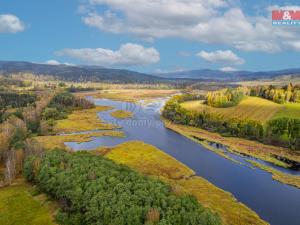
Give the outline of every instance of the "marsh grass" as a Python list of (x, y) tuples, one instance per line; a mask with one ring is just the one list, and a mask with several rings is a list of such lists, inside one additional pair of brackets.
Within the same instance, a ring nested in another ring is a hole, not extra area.
[(118, 119), (122, 119), (131, 118), (133, 115), (133, 113), (125, 110), (116, 110), (112, 112), (111, 111), (111, 116)]
[(65, 143), (68, 142), (75, 142), (80, 143), (92, 141), (93, 137), (111, 136), (116, 137), (125, 137), (124, 133), (120, 131), (102, 131), (100, 132), (93, 132), (85, 134), (78, 134), (66, 135), (46, 136), (39, 136), (32, 138), (35, 140), (45, 149), (47, 150), (57, 148), (66, 148)]
[(95, 130), (109, 130), (117, 127), (115, 125), (103, 123), (100, 119), (97, 114), (99, 112), (108, 110), (112, 109), (112, 107), (106, 106), (96, 106), (95, 108), (80, 110), (76, 110), (71, 113), (66, 119), (56, 121), (56, 126), (55, 124), (54, 131), (57, 133), (68, 133), (84, 131)]
[(300, 162), (300, 153), (291, 150), (286, 148), (263, 144), (255, 141), (240, 138), (232, 137), (225, 137), (217, 133), (211, 132), (203, 129), (190, 126), (175, 124), (165, 119), (163, 119), (165, 126), (170, 129), (180, 134), (196, 141), (195, 136), (199, 139), (205, 140), (217, 143), (219, 143), (228, 147), (227, 149), (233, 153), (239, 153), (248, 155), (274, 164), (275, 165), (283, 167), (289, 167), (288, 164), (277, 159), (273, 156), (277, 156), (298, 162)]
[(55, 203), (48, 201), (45, 195), (37, 194), (34, 196), (31, 195), (32, 186), (26, 183), (22, 180), (18, 180), (17, 183), (7, 187), (0, 188), (0, 224), (5, 225), (52, 225), (56, 224), (53, 220), (56, 209)]
[(275, 169), (257, 162), (250, 160), (248, 160), (252, 165), (256, 167), (266, 171), (272, 174), (272, 178), (275, 180), (279, 181), (279, 182), (283, 183), (300, 188), (300, 176), (297, 176), (284, 173), (279, 171)]

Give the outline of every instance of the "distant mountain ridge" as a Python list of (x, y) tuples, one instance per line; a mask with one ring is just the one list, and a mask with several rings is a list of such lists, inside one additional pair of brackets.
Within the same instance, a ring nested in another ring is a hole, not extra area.
[(28, 62), (14, 61), (0, 61), (0, 74), (8, 75), (14, 73), (30, 73), (38, 75), (51, 75), (57, 79), (65, 81), (96, 82), (127, 83), (142, 83), (175, 82), (186, 81), (190, 82), (197, 81), (212, 81), (229, 82), (242, 81), (266, 79), (271, 79), (285, 75), (300, 76), (300, 69), (290, 69), (274, 71), (263, 71), (259, 72), (241, 71), (224, 72), (224, 71), (205, 69), (181, 71), (179, 72), (166, 73), (151, 75), (147, 74), (124, 69), (114, 69), (97, 66), (71, 65), (63, 65), (65, 64), (55, 65), (41, 64)]
[(271, 79), (280, 76), (289, 75), (293, 75), (300, 76), (300, 69), (289, 69), (274, 71), (261, 71), (257, 72), (243, 71), (234, 71), (228, 72), (217, 70), (203, 69), (199, 69), (201, 70), (191, 70), (175, 72), (168, 73), (156, 74), (156, 76), (159, 76), (165, 78), (176, 78), (195, 79), (208, 80), (231, 81), (256, 80), (261, 79)]
[(6, 61), (0, 61), (0, 73), (5, 75), (15, 73), (30, 73), (38, 75), (50, 75), (58, 79), (66, 81), (78, 81), (85, 82), (89, 81), (94, 82), (101, 82), (124, 83), (147, 83), (162, 82), (168, 79), (160, 77), (155, 76), (123, 69), (115, 69), (105, 68), (97, 66), (78, 66), (59, 64), (61, 65), (56, 65), (40, 64), (28, 62)]

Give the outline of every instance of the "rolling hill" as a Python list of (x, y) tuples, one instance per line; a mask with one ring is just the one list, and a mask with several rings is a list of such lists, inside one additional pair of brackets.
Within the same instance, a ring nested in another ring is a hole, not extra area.
[(281, 105), (268, 100), (257, 97), (248, 97), (242, 101), (239, 105), (231, 107), (225, 108), (217, 108), (205, 105), (200, 102), (202, 101), (188, 101), (181, 104), (185, 109), (199, 111), (204, 111), (218, 114), (228, 118), (232, 118), (247, 119), (260, 121), (265, 122), (271, 119), (278, 113), (285, 110), (285, 105)]
[(204, 69), (198, 70), (192, 70), (170, 73), (158, 74), (152, 75), (124, 69), (118, 69), (106, 68), (98, 66), (88, 66), (78, 65), (74, 66), (61, 64), (57, 65), (40, 64), (36, 63), (16, 61), (0, 61), (0, 74), (8, 75), (14, 73), (31, 73), (37, 75), (50, 75), (60, 80), (69, 81), (76, 81), (85, 82), (89, 81), (94, 82), (128, 83), (149, 83), (172, 82), (186, 82), (191, 83), (199, 81), (206, 82), (229, 82), (248, 81), (264, 79), (272, 79), (288, 75), (295, 77), (300, 77), (300, 69), (290, 69), (275, 71), (257, 72), (241, 71), (225, 72), (217, 70)]
[(142, 73), (121, 69), (116, 69), (104, 68), (96, 66), (71, 66), (62, 64), (60, 65), (54, 65), (40, 64), (28, 62), (4, 61), (0, 61), (0, 73), (5, 75), (15, 73), (31, 73), (37, 75), (50, 75), (60, 80), (69, 81), (76, 81), (85, 82), (89, 81), (94, 82), (99, 82), (126, 83), (147, 83), (166, 82), (168, 79)]
[(300, 69), (290, 69), (274, 71), (264, 71), (258, 72), (242, 71), (238, 71), (226, 72), (218, 70), (202, 69), (198, 70), (191, 70), (169, 73), (158, 74), (156, 75), (165, 78), (174, 78), (197, 79), (207, 80), (226, 81), (246, 81), (250, 80), (269, 79), (273, 79), (281, 76), (288, 75), (296, 76), (300, 77)]

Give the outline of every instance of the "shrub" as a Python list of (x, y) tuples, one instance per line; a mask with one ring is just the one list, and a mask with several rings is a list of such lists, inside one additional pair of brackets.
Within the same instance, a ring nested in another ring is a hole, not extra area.
[(58, 201), (61, 209), (57, 216), (57, 220), (61, 224), (130, 225), (140, 225), (150, 222), (153, 224), (179, 224), (194, 225), (198, 224), (209, 225), (216, 225), (220, 224), (220, 218), (209, 211), (200, 205), (194, 197), (188, 196), (177, 196), (171, 193), (171, 189), (168, 185), (158, 180), (143, 176), (127, 167), (117, 164), (100, 156), (84, 153), (70, 153), (60, 150), (54, 150), (45, 153), (44, 157), (41, 160), (38, 172), (34, 172), (35, 158), (30, 158), (26, 161), (25, 168), (25, 176), (30, 182), (34, 181), (40, 189)]

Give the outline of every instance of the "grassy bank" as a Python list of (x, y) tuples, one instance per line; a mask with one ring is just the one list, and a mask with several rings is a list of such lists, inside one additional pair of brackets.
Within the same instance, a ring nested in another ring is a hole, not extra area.
[(194, 176), (194, 172), (184, 165), (165, 153), (154, 147), (138, 141), (133, 141), (124, 143), (113, 148), (100, 148), (93, 153), (102, 154), (111, 159), (121, 164), (124, 164), (147, 175), (158, 177), (171, 185), (173, 191), (179, 195), (185, 193), (191, 194), (195, 196), (201, 204), (219, 214), (224, 224), (251, 224), (255, 225), (268, 223), (259, 218), (259, 216), (253, 211), (237, 201), (231, 194), (218, 188), (203, 178)]
[(277, 170), (273, 168), (259, 163), (254, 161), (249, 160), (250, 163), (256, 167), (257, 167), (266, 171), (272, 174), (272, 178), (275, 180), (279, 181), (279, 182), (283, 183), (300, 188), (300, 176), (297, 176), (286, 174)]
[[(300, 153), (278, 147), (265, 145), (260, 143), (243, 139), (230, 137), (223, 137), (219, 134), (206, 131), (199, 128), (192, 127), (183, 125), (179, 125), (169, 122), (165, 120), (165, 126), (170, 129), (183, 135), (199, 143), (199, 139), (219, 143), (229, 147), (228, 150), (234, 153), (245, 154), (274, 164), (280, 166), (284, 167), (288, 167), (289, 165), (275, 158), (274, 155), (300, 162)], [(287, 174), (281, 172), (277, 170), (267, 166), (262, 165), (256, 162), (253, 165), (261, 169), (263, 169), (272, 174), (274, 179), (287, 184), (295, 186), (300, 188), (300, 177)], [(227, 158), (225, 154), (219, 154), (223, 156)], [(207, 149), (212, 150), (211, 147)]]
[(56, 126), (55, 124), (54, 131), (57, 133), (68, 133), (84, 131), (95, 130), (109, 130), (115, 128), (116, 128), (116, 126), (109, 124), (103, 123), (99, 118), (97, 114), (99, 112), (108, 110), (112, 109), (112, 107), (104, 106), (97, 106), (94, 108), (89, 109), (77, 110), (73, 111), (66, 119), (56, 121)]
[(92, 140), (94, 136), (95, 137), (109, 136), (116, 137), (125, 137), (124, 133), (120, 131), (103, 131), (99, 132), (93, 132), (85, 134), (78, 134), (66, 135), (46, 136), (38, 136), (33, 138), (33, 140), (37, 141), (44, 149), (63, 148), (65, 147), (65, 142), (75, 142), (79, 143), (88, 142)]
[(16, 183), (8, 187), (0, 188), (0, 224), (5, 225), (52, 225), (56, 224), (54, 221), (53, 216), (56, 210), (54, 203), (48, 201), (44, 195), (40, 195), (32, 196), (33, 187), (21, 180), (17, 180)]
[(115, 118), (120, 119), (124, 119), (129, 118), (133, 116), (133, 113), (125, 110), (116, 110), (112, 112), (111, 115), (112, 116)]
[(274, 156), (282, 157), (293, 161), (300, 162), (300, 153), (290, 150), (286, 148), (263, 144), (258, 142), (240, 138), (230, 137), (224, 137), (217, 133), (207, 131), (203, 129), (190, 126), (176, 124), (172, 123), (167, 120), (164, 120), (166, 127), (187, 137), (191, 138), (195, 137), (199, 139), (205, 140), (222, 144), (229, 147), (233, 151), (251, 156), (274, 164), (280, 166), (285, 167), (289, 166), (287, 164), (275, 158)]

